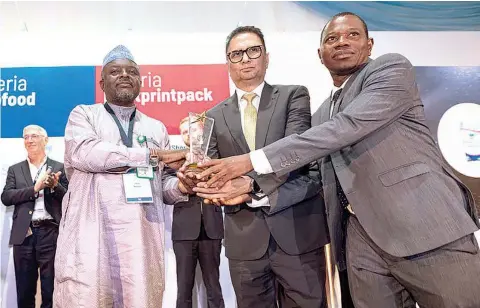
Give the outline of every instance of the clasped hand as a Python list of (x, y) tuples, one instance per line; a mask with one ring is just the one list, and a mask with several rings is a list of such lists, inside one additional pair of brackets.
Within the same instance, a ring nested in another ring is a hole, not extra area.
[[(177, 173), (177, 176), (179, 180), (179, 188), (183, 193), (194, 194), (204, 199), (204, 204), (211, 204), (228, 206), (240, 204), (246, 202), (251, 201), (251, 197), (247, 194), (251, 192), (251, 183), (252, 179), (246, 176), (242, 176), (228, 180), (221, 186), (217, 186), (213, 187), (208, 184), (209, 177), (202, 177), (201, 174), (204, 174), (206, 170), (201, 168), (196, 172), (189, 168), (189, 156), (187, 153), (187, 160)], [(203, 161), (198, 163), (198, 167), (211, 161), (207, 156)]]
[(58, 185), (60, 176), (63, 172), (59, 171), (55, 173), (51, 173), (51, 171), (49, 170), (43, 174), (35, 183), (34, 188), (34, 190), (36, 193), (48, 187), (49, 188), (54, 188)]

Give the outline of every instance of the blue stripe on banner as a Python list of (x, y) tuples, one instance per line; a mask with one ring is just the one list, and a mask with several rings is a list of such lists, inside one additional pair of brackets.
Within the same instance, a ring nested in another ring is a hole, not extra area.
[(151, 197), (140, 197), (136, 198), (126, 198), (127, 202), (153, 202), (153, 198)]
[(382, 2), (358, 1), (354, 2), (340, 1), (329, 1), (325, 2), (321, 1), (294, 1), (299, 5), (308, 9), (323, 17), (328, 18), (338, 13), (348, 11), (356, 14), (363, 18), (371, 31), (480, 31), (480, 1), (433, 1), (429, 2), (419, 1), (388, 1)]
[(21, 138), (24, 127), (31, 124), (36, 124), (45, 128), (49, 136), (56, 137), (64, 136), (64, 132), (68, 117), (72, 109), (79, 104), (93, 104), (95, 96), (95, 66), (73, 66), (69, 67), (38, 67), (16, 68), (2, 68), (0, 82), (1, 133), (0, 138)]

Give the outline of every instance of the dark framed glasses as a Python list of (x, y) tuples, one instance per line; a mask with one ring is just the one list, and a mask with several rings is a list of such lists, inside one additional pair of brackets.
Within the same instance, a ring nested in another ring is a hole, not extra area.
[(262, 47), (263, 46), (260, 45), (256, 46), (252, 46), (246, 49), (242, 50), (235, 50), (228, 53), (227, 54), (228, 60), (232, 63), (237, 63), (241, 61), (242, 61), (244, 53), (246, 53), (249, 59), (255, 59), (259, 58), (262, 54)]

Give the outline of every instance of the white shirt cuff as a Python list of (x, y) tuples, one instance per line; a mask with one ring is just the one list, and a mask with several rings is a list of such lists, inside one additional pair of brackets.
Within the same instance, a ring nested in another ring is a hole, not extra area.
[(270, 207), (268, 196), (266, 196), (259, 200), (252, 199), (252, 201), (251, 202), (247, 202), (247, 205), (252, 208), (256, 208), (266, 206)]
[(270, 164), (264, 152), (260, 149), (261, 150), (257, 150), (250, 152), (250, 159), (252, 163), (254, 170), (255, 171), (259, 174), (266, 174), (273, 173), (273, 169)]

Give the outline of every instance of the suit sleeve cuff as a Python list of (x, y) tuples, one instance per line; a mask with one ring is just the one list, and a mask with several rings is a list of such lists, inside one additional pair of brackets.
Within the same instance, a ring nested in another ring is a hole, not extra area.
[(259, 149), (261, 150), (257, 150), (250, 152), (250, 159), (252, 163), (254, 170), (259, 174), (268, 174), (273, 173), (273, 169), (265, 154), (263, 150)]

